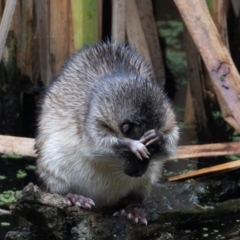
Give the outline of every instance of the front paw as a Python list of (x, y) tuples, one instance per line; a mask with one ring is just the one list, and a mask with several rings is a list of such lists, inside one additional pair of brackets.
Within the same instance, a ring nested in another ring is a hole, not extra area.
[(147, 225), (147, 222), (146, 215), (143, 209), (137, 206), (129, 206), (121, 210), (114, 213), (113, 216), (123, 216), (130, 220), (132, 220), (135, 224), (139, 223), (143, 225)]
[(142, 143), (146, 146), (153, 144), (159, 144), (163, 142), (164, 135), (163, 134), (163, 133), (154, 129), (152, 129), (150, 130), (145, 133), (144, 134), (141, 138), (140, 141)]
[(69, 193), (64, 197), (66, 201), (69, 206), (76, 206), (81, 207), (88, 210), (95, 206), (95, 204), (92, 199), (84, 197), (85, 196)]
[(144, 158), (149, 158), (150, 153), (149, 152), (144, 144), (137, 140), (127, 139), (129, 138), (125, 139), (125, 143), (126, 143), (129, 150), (133, 153), (141, 160)]

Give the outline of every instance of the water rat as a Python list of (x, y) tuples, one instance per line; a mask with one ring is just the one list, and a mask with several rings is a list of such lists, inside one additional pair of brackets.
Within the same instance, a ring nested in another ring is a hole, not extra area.
[(41, 104), (38, 122), (38, 131), (36, 139), (36, 145), (38, 153), (37, 166), (38, 174), (50, 192), (64, 195), (69, 205), (74, 205), (89, 209), (95, 206), (100, 207), (113, 206), (123, 199), (129, 198), (128, 206), (114, 213), (114, 216), (123, 215), (137, 223), (147, 224), (146, 216), (141, 206), (144, 196), (149, 193), (153, 184), (159, 179), (165, 159), (175, 152), (178, 139), (178, 128), (173, 110), (169, 101), (163, 91), (162, 87), (157, 84), (150, 66), (145, 62), (143, 57), (126, 44), (116, 44), (108, 42), (85, 47), (74, 54), (65, 64), (60, 73), (46, 91)]

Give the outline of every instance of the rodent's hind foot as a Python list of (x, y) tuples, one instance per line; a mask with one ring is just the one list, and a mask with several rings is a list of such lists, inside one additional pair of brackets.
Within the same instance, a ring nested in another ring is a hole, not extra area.
[(95, 204), (92, 199), (84, 197), (85, 196), (69, 193), (64, 197), (67, 202), (68, 205), (71, 206), (76, 206), (81, 207), (88, 210), (95, 206)]
[(143, 225), (147, 225), (148, 222), (147, 221), (145, 212), (142, 208), (135, 205), (130, 205), (123, 209), (114, 213), (113, 216), (121, 216), (128, 217), (126, 218), (133, 221), (133, 223), (137, 224), (139, 223)]

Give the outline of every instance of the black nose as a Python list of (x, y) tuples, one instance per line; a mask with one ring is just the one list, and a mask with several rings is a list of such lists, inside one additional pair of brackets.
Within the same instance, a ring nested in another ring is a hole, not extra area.
[(130, 177), (138, 178), (136, 177), (140, 177), (146, 172), (141, 171), (139, 172), (134, 174)]
[(151, 159), (145, 159), (141, 160), (137, 158), (133, 153), (124, 160), (123, 169), (124, 173), (131, 177), (141, 177), (147, 170), (150, 160)]

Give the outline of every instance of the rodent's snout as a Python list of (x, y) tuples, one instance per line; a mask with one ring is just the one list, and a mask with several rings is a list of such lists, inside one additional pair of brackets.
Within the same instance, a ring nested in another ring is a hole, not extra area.
[(150, 153), (150, 159), (144, 158), (141, 160), (136, 157), (136, 155), (128, 152), (125, 152), (125, 155), (123, 165), (123, 169), (124, 173), (131, 177), (141, 177), (147, 170), (152, 157), (157, 154), (162, 152), (162, 153), (164, 152), (162, 146), (156, 145), (151, 145), (147, 146), (147, 148)]
[(138, 172), (131, 176), (131, 177), (138, 178), (136, 177), (140, 177), (146, 172), (141, 171), (139, 172)]
[(141, 177), (147, 170), (150, 160), (145, 158), (142, 160), (138, 159), (134, 154), (130, 154), (132, 155), (128, 157), (128, 158), (124, 160), (123, 169), (124, 173), (131, 177)]

